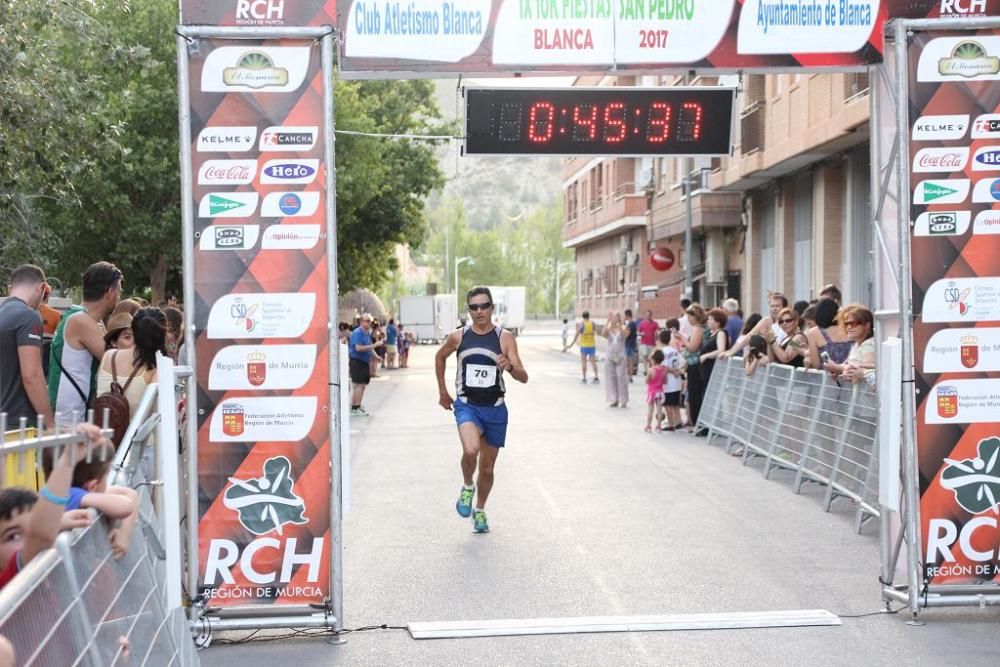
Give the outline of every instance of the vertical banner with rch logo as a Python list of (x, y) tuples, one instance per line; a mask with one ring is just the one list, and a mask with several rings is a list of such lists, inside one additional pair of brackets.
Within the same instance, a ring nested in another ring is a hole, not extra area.
[(917, 412), (916, 440), (920, 478), (920, 510), (924, 579), (932, 584), (970, 584), (1000, 580), (998, 548), (1000, 544), (1000, 272), (1000, 64), (1000, 34), (996, 31), (948, 31), (916, 32), (908, 50), (910, 127), (911, 253)]
[[(330, 597), (331, 422), (328, 290), (326, 141), (324, 94), (331, 83), (323, 75), (320, 43), (313, 39), (252, 40), (200, 39), (188, 49), (191, 185), (194, 302), (187, 305), (197, 331), (193, 341), (197, 371), (197, 463), (199, 591), (209, 607), (325, 605)], [(260, 27), (330, 25), (334, 15), (333, 2), (291, 2), (287, 0), (232, 0), (227, 2), (183, 0), (182, 22), (189, 24)]]

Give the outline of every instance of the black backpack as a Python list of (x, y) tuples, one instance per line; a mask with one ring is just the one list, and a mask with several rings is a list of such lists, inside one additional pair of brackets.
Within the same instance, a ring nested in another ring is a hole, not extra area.
[(113, 379), (109, 391), (98, 395), (94, 401), (94, 418), (97, 424), (103, 426), (105, 411), (107, 411), (107, 426), (114, 431), (112, 442), (116, 449), (119, 446), (128, 428), (131, 419), (130, 408), (125, 392), (138, 372), (142, 368), (141, 364), (135, 366), (124, 386), (118, 383), (116, 359), (118, 353), (117, 349), (112, 356), (112, 375)]

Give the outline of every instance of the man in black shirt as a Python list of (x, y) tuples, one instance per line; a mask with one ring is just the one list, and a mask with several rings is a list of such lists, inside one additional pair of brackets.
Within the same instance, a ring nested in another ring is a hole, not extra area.
[(25, 264), (19, 267), (12, 273), (9, 288), (10, 297), (0, 304), (0, 412), (6, 412), (8, 429), (18, 428), (21, 417), (27, 418), (29, 426), (35, 426), (37, 416), (42, 415), (50, 425), (53, 414), (49, 403), (45, 379), (43, 375), (41, 354), (43, 335), (43, 322), (38, 310), (47, 286), (43, 272), (39, 267)]

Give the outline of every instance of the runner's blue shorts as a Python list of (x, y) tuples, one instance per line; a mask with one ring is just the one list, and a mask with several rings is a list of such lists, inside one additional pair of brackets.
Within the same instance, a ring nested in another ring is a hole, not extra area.
[(580, 350), (582, 357), (596, 357), (596, 347), (581, 347)]
[(474, 423), (489, 445), (500, 448), (504, 446), (505, 442), (508, 420), (508, 410), (505, 404), (498, 406), (479, 406), (469, 404), (457, 397), (453, 404), (453, 409), (457, 425), (469, 422)]

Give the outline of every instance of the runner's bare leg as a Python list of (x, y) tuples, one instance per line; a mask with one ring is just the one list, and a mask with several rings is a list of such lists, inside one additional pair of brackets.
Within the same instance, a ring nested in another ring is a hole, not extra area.
[(462, 446), (463, 452), (461, 460), (461, 466), (465, 485), (469, 487), (474, 486), (473, 477), (477, 464), (477, 459), (480, 453), (481, 433), (475, 424), (471, 422), (465, 422), (458, 426), (459, 434)]
[(494, 481), (494, 470), (495, 464), (500, 448), (489, 445), (483, 437), (481, 444), (479, 458), (479, 472), (477, 480), (477, 492), (478, 500), (476, 507), (483, 510), (488, 497), (492, 488)]

